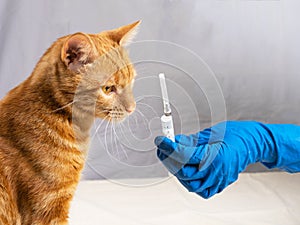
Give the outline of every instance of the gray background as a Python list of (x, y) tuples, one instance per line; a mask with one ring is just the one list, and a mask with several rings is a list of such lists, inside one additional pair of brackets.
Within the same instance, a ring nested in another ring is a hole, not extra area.
[[(153, 138), (160, 133), (159, 117), (162, 112), (159, 85), (156, 75), (161, 71), (165, 72), (168, 78), (168, 86), (174, 114), (177, 133), (189, 133), (197, 131), (224, 119), (239, 120), (257, 120), (270, 123), (293, 123), (300, 124), (299, 89), (300, 78), (299, 74), (300, 44), (300, 2), (296, 0), (260, 1), (234, 0), (120, 0), (87, 0), (83, 1), (75, 0), (1, 0), (0, 5), (0, 97), (23, 80), (30, 74), (41, 55), (58, 37), (79, 31), (93, 33), (115, 28), (141, 19), (142, 23), (130, 53), (136, 66), (138, 75), (134, 91), (138, 102), (137, 111), (121, 125), (112, 126), (97, 120), (94, 130), (90, 154), (83, 178), (89, 179), (104, 178), (115, 180), (128, 177), (154, 177), (163, 176), (167, 173), (156, 158)], [(159, 40), (152, 42), (143, 42), (146, 40)]]

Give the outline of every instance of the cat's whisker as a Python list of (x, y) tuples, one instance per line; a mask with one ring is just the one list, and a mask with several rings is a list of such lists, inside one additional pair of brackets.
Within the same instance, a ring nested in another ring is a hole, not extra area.
[(116, 143), (114, 137), (115, 139), (116, 133), (114, 131), (114, 123), (112, 120), (111, 127), (111, 144), (113, 148), (113, 152), (114, 156), (118, 159), (120, 159), (120, 157), (118, 153), (118, 147)]
[[(111, 127), (111, 144), (113, 148), (112, 151), (113, 151), (113, 155), (116, 157), (118, 158), (116, 159), (120, 159), (120, 156), (118, 151), (118, 147), (116, 143), (114, 137), (115, 139), (116, 133), (114, 131), (113, 123), (114, 123), (112, 120)], [(115, 148), (114, 146), (115, 144)]]
[(141, 121), (138, 123), (143, 123), (143, 125), (146, 126), (144, 127), (148, 129), (148, 126), (147, 125), (149, 121), (148, 118), (144, 115), (145, 114), (140, 111), (138, 109), (137, 112), (140, 116), (141, 115), (140, 119), (141, 117)]
[(95, 132), (93, 136), (94, 137), (97, 133), (99, 130), (101, 126), (106, 120), (107, 116), (108, 117), (110, 116), (108, 115), (104, 117), (102, 121), (101, 121), (99, 125), (97, 125)]
[[(122, 123), (114, 123), (113, 125), (116, 138), (118, 136), (116, 130), (117, 129), (119, 130), (120, 129), (121, 136), (125, 138), (128, 143), (129, 143), (129, 141), (127, 137), (128, 136), (123, 134), (126, 132), (123, 131), (123, 127), (126, 126)], [(122, 151), (124, 152), (127, 159), (128, 159), (128, 156), (125, 150)]]
[(134, 115), (135, 116), (134, 119), (136, 126), (138, 123), (138, 117), (136, 112)]
[(136, 110), (135, 117), (136, 115), (135, 120), (137, 125), (139, 122), (139, 121), (144, 120), (144, 118), (143, 113), (138, 110)]
[(129, 121), (129, 120), (134, 121), (135, 124), (137, 124), (137, 117), (138, 119), (137, 114), (138, 110), (136, 109), (134, 113), (133, 113), (128, 116), (128, 123)]
[[(147, 104), (143, 103), (137, 103), (137, 105), (143, 105), (148, 107), (149, 108), (155, 113), (155, 109), (151, 106)], [(142, 114), (144, 118), (147, 118), (144, 114), (139, 108), (140, 107), (136, 107), (136, 111), (135, 109), (136, 112), (141, 114), (141, 116)], [(149, 120), (147, 119), (146, 119), (147, 121)]]
[(108, 122), (105, 127), (104, 132), (105, 146), (105, 148), (108, 154), (110, 154), (108, 147), (108, 139), (107, 141), (108, 133), (108, 127), (110, 123)]
[[(117, 148), (117, 142), (118, 144), (117, 138), (118, 136), (116, 130), (116, 126), (120, 126), (123, 124), (121, 123), (116, 124), (118, 123), (116, 123), (111, 124), (113, 125), (114, 135), (114, 137), (116, 142), (116, 146)], [(127, 159), (128, 159), (128, 155), (126, 151), (127, 150), (125, 150), (122, 148), (124, 154), (126, 158)], [(118, 155), (120, 155), (120, 151), (119, 153), (118, 148), (115, 149), (117, 149)], [(126, 136), (125, 134), (125, 138), (128, 140)], [(118, 145), (121, 146), (123, 145)]]
[(110, 116), (108, 115), (106, 116), (105, 116), (97, 126), (93, 135), (92, 138), (94, 138), (97, 134), (99, 130), (104, 122), (107, 122), (107, 125), (106, 126), (110, 123), (106, 121), (108, 120), (105, 120)]
[(128, 144), (130, 144), (130, 140), (127, 138), (128, 134), (126, 135), (124, 134), (126, 134), (124, 130), (125, 129), (126, 131), (126, 129), (125, 125), (120, 124), (118, 129), (120, 129)]
[(142, 111), (138, 110), (136, 110), (137, 113), (143, 117), (141, 118), (145, 121), (148, 121), (147, 117), (146, 117)]

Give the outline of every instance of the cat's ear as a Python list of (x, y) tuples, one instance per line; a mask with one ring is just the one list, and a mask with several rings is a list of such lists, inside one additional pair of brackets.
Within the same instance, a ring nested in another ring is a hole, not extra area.
[(69, 69), (74, 72), (79, 72), (82, 67), (87, 64), (92, 62), (95, 58), (94, 50), (94, 46), (92, 42), (88, 36), (82, 33), (76, 33), (68, 38), (65, 42), (62, 48), (61, 54), (61, 58), (62, 60), (68, 68)]
[(116, 42), (121, 46), (125, 46), (129, 44), (135, 36), (137, 32), (137, 28), (141, 22), (140, 20), (134, 23), (124, 26), (118, 28), (110, 31), (108, 31), (108, 33), (111, 39)]

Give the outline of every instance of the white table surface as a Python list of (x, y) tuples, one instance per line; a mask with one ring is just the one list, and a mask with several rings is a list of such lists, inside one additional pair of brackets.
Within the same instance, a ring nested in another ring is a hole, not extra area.
[[(70, 225), (142, 225), (189, 225), (193, 224), (216, 225), (242, 225), (252, 224), (267, 225), (300, 225), (300, 174), (291, 174), (285, 173), (273, 172), (271, 173), (245, 173), (241, 174), (238, 181), (230, 186), (220, 194), (216, 195), (212, 198), (207, 200), (187, 191), (179, 184), (175, 178), (170, 178), (158, 184), (139, 187), (133, 187), (133, 185), (121, 185), (107, 180), (95, 181), (81, 181), (79, 185), (71, 207), (70, 218)], [(145, 183), (150, 183), (147, 179)], [(128, 182), (124, 180), (123, 184)]]

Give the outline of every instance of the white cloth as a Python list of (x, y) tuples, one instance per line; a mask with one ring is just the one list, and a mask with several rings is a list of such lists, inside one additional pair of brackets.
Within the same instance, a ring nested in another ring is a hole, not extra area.
[(97, 181), (82, 181), (79, 185), (74, 199), (72, 205), (70, 215), (70, 225), (118, 225), (122, 224), (127, 225), (160, 225), (164, 224), (177, 225), (206, 224), (204, 225), (248, 225), (252, 225), (256, 224), (263, 225), (300, 225), (300, 220), (299, 216), (300, 210), (300, 196), (299, 192), (300, 180), (300, 174), (291, 174), (276, 172), (272, 173), (247, 173), (241, 174), (239, 180), (221, 193), (208, 200), (203, 199), (195, 194), (187, 192), (177, 181), (174, 177), (170, 178), (164, 182), (154, 185), (142, 187), (135, 187), (113, 183), (107, 180)]

